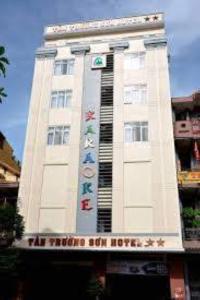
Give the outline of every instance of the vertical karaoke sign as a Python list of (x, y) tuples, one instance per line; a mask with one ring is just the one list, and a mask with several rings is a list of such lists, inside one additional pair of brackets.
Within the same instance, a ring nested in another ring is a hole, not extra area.
[(83, 104), (82, 115), (82, 122), (81, 137), (80, 154), (79, 177), (79, 187), (77, 209), (77, 233), (91, 234), (96, 232), (97, 222), (97, 204), (98, 182), (98, 160), (99, 138), (99, 126), (100, 94), (101, 74), (101, 70), (91, 70), (91, 58), (88, 54), (85, 58), (84, 86), (82, 106)]

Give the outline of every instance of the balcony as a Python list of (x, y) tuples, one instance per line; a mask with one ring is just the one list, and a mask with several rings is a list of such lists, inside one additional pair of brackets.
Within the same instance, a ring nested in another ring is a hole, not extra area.
[(178, 183), (180, 187), (197, 188), (199, 188), (200, 186), (200, 171), (182, 171), (178, 172)]
[(192, 241), (200, 241), (200, 228), (186, 228), (185, 231), (185, 240)]
[(190, 120), (176, 121), (174, 127), (174, 132), (175, 138), (200, 138), (200, 120), (196, 119), (192, 120)]
[(184, 235), (184, 248), (194, 250), (200, 249), (200, 228), (185, 228)]

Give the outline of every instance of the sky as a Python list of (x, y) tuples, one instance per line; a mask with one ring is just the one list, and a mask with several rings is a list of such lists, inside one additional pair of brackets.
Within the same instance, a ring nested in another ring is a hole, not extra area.
[(36, 48), (42, 45), (43, 33), (44, 26), (52, 24), (64, 23), (97, 19), (111, 18), (160, 12), (165, 12), (166, 31), (170, 55), (170, 70), (171, 92), (171, 96), (178, 96), (189, 95), (200, 87), (200, 81), (199, 77), (200, 67), (200, 21), (199, 14), (200, 4), (199, 0), (5, 0), (0, 0), (1, 6), (0, 29), (0, 45), (6, 46), (6, 54), (10, 61), (6, 78), (0, 77), (0, 86), (5, 87), (7, 95), (6, 101), (0, 105), (0, 129), (7, 138), (14, 149), (14, 153), (18, 160), (22, 160), (31, 89), (34, 63), (35, 53)]

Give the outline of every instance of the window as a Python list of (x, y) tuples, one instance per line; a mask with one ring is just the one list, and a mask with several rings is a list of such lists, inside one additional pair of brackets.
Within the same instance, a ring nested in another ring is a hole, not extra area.
[(113, 128), (112, 123), (107, 123), (105, 124), (100, 124), (100, 143), (107, 143), (105, 144), (109, 143), (112, 143)]
[(111, 232), (112, 222), (112, 212), (110, 208), (98, 208), (97, 215), (97, 232)]
[(51, 95), (51, 108), (61, 108), (68, 107), (70, 103), (72, 96), (72, 91), (70, 90), (67, 90), (63, 91), (53, 91)]
[(124, 88), (124, 103), (141, 104), (145, 104), (147, 99), (147, 89), (146, 85), (138, 84), (139, 85), (128, 86)]
[(69, 126), (50, 126), (49, 128), (48, 126), (48, 131), (47, 144), (50, 145), (61, 145), (68, 144), (69, 140), (69, 132), (70, 130)]
[(124, 125), (125, 131), (125, 143), (141, 142), (145, 142), (148, 141), (148, 122), (134, 122), (130, 123), (125, 123), (125, 127)]
[(112, 163), (110, 162), (100, 162), (99, 165), (99, 180), (98, 178), (99, 184), (99, 188), (108, 187), (112, 187)]
[(70, 59), (68, 60), (59, 60), (55, 61), (54, 75), (73, 75), (74, 67), (74, 59)]
[(145, 61), (145, 53), (143, 52), (139, 52), (137, 53), (133, 53), (127, 54), (125, 55), (124, 64), (125, 69), (136, 70), (144, 67)]

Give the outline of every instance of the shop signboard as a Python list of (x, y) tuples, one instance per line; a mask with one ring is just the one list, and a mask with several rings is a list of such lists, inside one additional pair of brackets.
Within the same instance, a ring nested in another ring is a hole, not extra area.
[(154, 236), (148, 235), (121, 235), (122, 234), (114, 235), (90, 235), (68, 234), (64, 235), (60, 234), (28, 234), (24, 236), (23, 240), (18, 242), (19, 243), (15, 245), (24, 248), (32, 249), (73, 250), (84, 250), (117, 251), (163, 251), (170, 250), (183, 251), (182, 245), (179, 243), (178, 232), (177, 234), (155, 235)]
[(196, 171), (191, 172), (185, 171), (181, 172), (179, 172), (178, 175), (178, 182), (180, 185), (187, 184), (200, 184), (200, 172)]
[(158, 261), (109, 261), (107, 265), (107, 273), (112, 274), (117, 274), (136, 275), (157, 276), (164, 276), (168, 275), (168, 271), (167, 266), (165, 263)]

